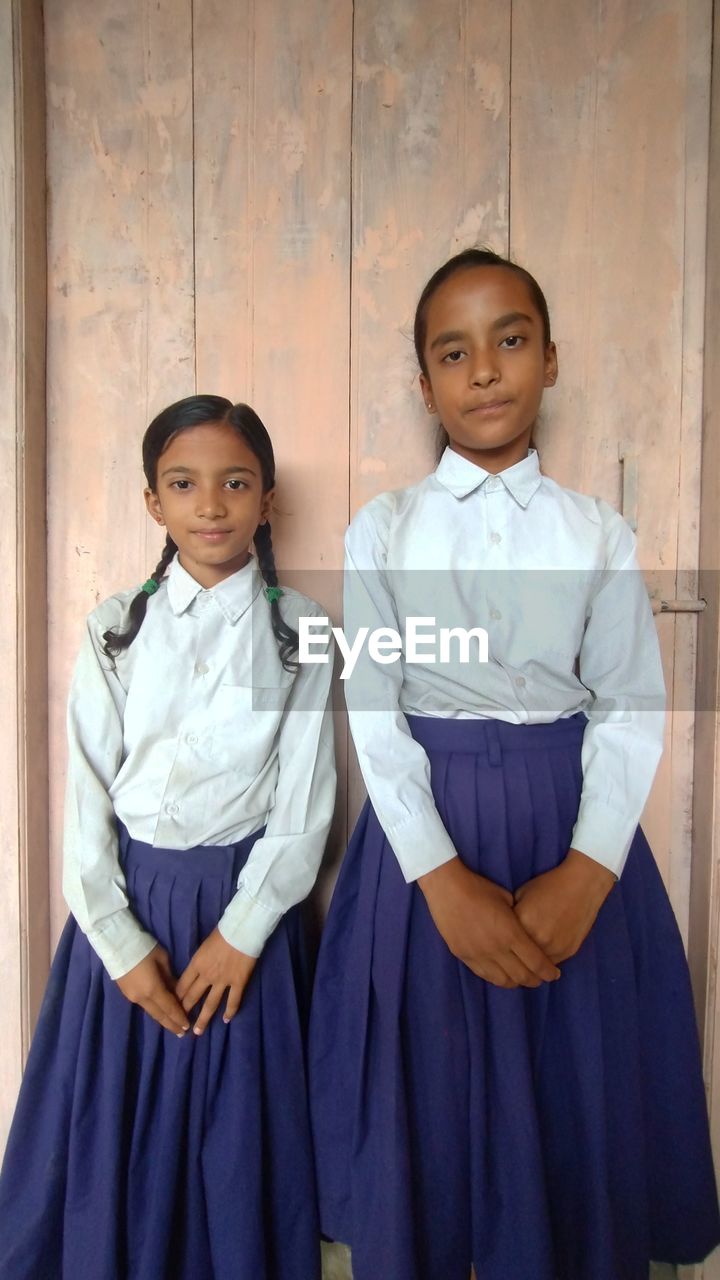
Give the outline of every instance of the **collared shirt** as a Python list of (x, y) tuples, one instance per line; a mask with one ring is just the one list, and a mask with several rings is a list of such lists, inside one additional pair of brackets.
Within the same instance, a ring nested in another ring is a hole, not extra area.
[[(241, 873), (236, 893), (219, 922), (220, 933), (235, 947), (256, 957), (285, 910), (305, 897), (314, 883), (333, 813), (335, 782), (332, 724), (327, 702), (333, 665), (302, 667), (296, 675), (283, 669), (260, 576), (254, 561), (210, 590), (203, 589), (175, 559), (157, 593), (149, 598), (146, 617), (134, 642), (111, 663), (101, 648), (107, 628), (125, 628), (134, 590), (111, 597), (90, 614), (68, 701), (69, 767), (65, 817), (63, 889), (68, 905), (113, 978), (124, 975), (156, 945), (133, 916), (118, 859), (117, 819), (140, 841), (172, 849), (232, 844), (265, 826)], [(288, 588), (279, 605), (284, 618), (296, 630), (298, 617), (323, 615), (317, 604)]]
[(571, 845), (620, 874), (663, 749), (664, 685), (655, 625), (635, 551), (635, 537), (622, 517), (603, 501), (568, 491), (540, 473), (536, 452), (494, 476), (448, 448), (435, 472), (413, 487), (379, 495), (356, 514), (346, 536), (345, 629), (349, 641), (360, 627), (393, 629), (406, 639), (409, 617), (422, 618), (426, 637), (442, 628), (478, 628), (486, 634), (488, 662), (479, 662), (480, 640), (471, 640), (463, 662), (459, 640), (433, 646), (428, 637), (420, 651), (435, 658), (426, 662), (402, 660), (381, 666), (365, 648), (346, 686), (351, 729), (367, 790), (407, 880), (418, 878), (456, 855), (433, 801), (426, 753), (410, 734), (405, 716), (486, 717), (519, 724), (550, 722), (583, 711), (588, 717), (582, 748), (583, 788)]

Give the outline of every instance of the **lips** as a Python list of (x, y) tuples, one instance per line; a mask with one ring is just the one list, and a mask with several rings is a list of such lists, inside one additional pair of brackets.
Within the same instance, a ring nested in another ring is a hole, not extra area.
[(232, 531), (223, 529), (218, 529), (214, 530), (202, 530), (192, 531), (195, 535), (207, 541), (214, 541), (219, 540), (230, 535)]
[(496, 400), (471, 406), (465, 410), (465, 415), (491, 416), (504, 410), (510, 405), (510, 400)]

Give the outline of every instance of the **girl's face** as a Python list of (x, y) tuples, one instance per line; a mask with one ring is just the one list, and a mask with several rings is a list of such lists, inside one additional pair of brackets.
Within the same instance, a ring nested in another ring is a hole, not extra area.
[(145, 489), (145, 501), (150, 515), (166, 529), (178, 547), (180, 563), (204, 588), (212, 587), (248, 563), (250, 545), (257, 527), (269, 517), (274, 491), (263, 492), (262, 476), (259, 461), (239, 434), (227, 423), (209, 423), (183, 430), (172, 439), (158, 460), (156, 490)]
[(459, 270), (439, 287), (427, 305), (425, 348), (426, 374), (419, 376), (424, 398), (431, 412), (437, 412), (454, 450), (495, 474), (525, 457), (545, 386), (554, 385), (557, 375), (556, 345), (544, 343), (542, 320), (524, 279), (508, 268), (488, 266)]

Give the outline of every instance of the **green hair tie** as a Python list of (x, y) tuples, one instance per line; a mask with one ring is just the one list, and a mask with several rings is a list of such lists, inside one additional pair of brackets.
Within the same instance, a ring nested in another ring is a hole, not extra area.
[(154, 594), (159, 588), (159, 584), (154, 577), (150, 577), (142, 586), (140, 590), (150, 596)]
[(279, 600), (284, 594), (283, 590), (278, 586), (265, 587), (265, 594), (268, 601), (271, 604)]

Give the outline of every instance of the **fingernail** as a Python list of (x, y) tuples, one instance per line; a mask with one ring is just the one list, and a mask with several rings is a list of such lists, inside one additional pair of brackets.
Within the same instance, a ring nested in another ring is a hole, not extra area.
[(176, 1033), (177, 1037), (177, 1038), (181, 1039), (184, 1038), (184, 1032), (179, 1032), (181, 1033)]
[(199, 1036), (202, 1034), (202, 1030), (200, 1029), (196, 1026), (193, 1030), (194, 1035)]
[(189, 1024), (183, 1024), (183, 1032), (187, 1032), (189, 1029)]

